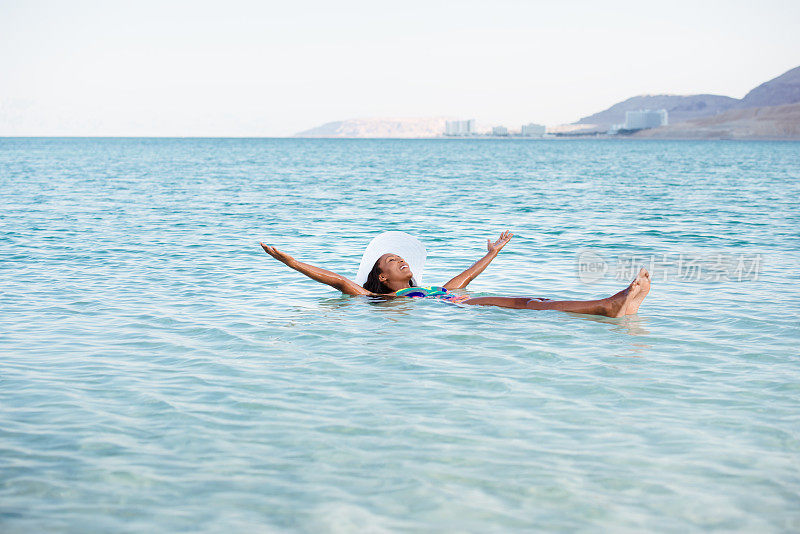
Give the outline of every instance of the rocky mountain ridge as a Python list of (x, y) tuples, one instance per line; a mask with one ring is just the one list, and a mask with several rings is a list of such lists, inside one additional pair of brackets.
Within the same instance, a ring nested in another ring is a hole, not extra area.
[(739, 108), (747, 108), (767, 106), (776, 106), (800, 102), (800, 66), (786, 72), (780, 76), (766, 82), (753, 89), (742, 98), (739, 104)]
[(768, 106), (731, 110), (714, 116), (698, 118), (652, 129), (642, 130), (632, 135), (637, 138), (680, 139), (763, 139), (800, 140), (800, 102), (776, 106)]
[(580, 119), (574, 124), (583, 124), (604, 131), (614, 124), (625, 123), (625, 112), (643, 109), (667, 109), (670, 122), (678, 122), (704, 116), (713, 115), (735, 108), (740, 100), (726, 96), (707, 94), (701, 95), (643, 95), (632, 97), (616, 104), (601, 112)]
[(668, 111), (670, 124), (718, 115), (732, 110), (788, 104), (800, 102), (800, 65), (773, 79), (766, 82), (753, 89), (741, 99), (737, 99), (721, 95), (704, 94), (696, 95), (645, 95), (633, 97), (618, 103), (603, 111), (580, 119), (574, 125), (586, 125), (587, 130), (605, 131), (614, 124), (625, 123), (625, 112), (643, 109), (664, 109)]

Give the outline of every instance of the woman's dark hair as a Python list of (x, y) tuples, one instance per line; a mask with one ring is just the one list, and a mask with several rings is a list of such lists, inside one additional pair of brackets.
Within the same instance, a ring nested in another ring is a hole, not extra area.
[[(368, 275), (366, 281), (363, 286), (366, 290), (376, 294), (387, 294), (392, 293), (392, 290), (385, 285), (379, 278), (381, 271), (379, 267), (380, 258), (375, 263)], [(409, 280), (409, 287), (414, 287), (413, 280)]]

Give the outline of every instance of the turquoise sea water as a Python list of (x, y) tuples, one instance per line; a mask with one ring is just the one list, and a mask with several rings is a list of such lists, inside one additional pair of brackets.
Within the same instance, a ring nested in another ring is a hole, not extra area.
[[(159, 532), (593, 531), (704, 531), (795, 532), (800, 530), (800, 290), (800, 143), (450, 140), (47, 139), (0, 139), (0, 531)], [(516, 233), (510, 244), (469, 289), (473, 295), (522, 295), (577, 299), (607, 296), (628, 284), (631, 269), (643, 264), (653, 271), (653, 289), (637, 316), (615, 319), (559, 313), (456, 306), (421, 298), (381, 302), (339, 295), (268, 258), (257, 244), (263, 239), (302, 260), (354, 277), (364, 245), (381, 230), (404, 230), (421, 238), (429, 251), (423, 284), (440, 284), (482, 256), (487, 239), (506, 229)]]

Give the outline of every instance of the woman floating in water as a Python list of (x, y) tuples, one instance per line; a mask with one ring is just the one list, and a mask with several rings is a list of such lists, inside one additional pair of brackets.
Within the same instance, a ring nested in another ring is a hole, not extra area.
[[(450, 280), (441, 287), (417, 287), (416, 282), (421, 280), (425, 257), (425, 250), (421, 243), (411, 236), (402, 232), (387, 232), (374, 239), (367, 248), (355, 282), (335, 273), (299, 261), (273, 247), (260, 243), (266, 253), (290, 267), (321, 283), (329, 285), (348, 295), (359, 295), (389, 297), (432, 297), (460, 304), (494, 306), (517, 309), (550, 310), (618, 317), (637, 313), (640, 305), (650, 290), (650, 275), (643, 267), (637, 277), (628, 287), (609, 297), (597, 300), (579, 301), (555, 301), (543, 298), (519, 297), (470, 297), (466, 295), (449, 294), (450, 290), (463, 289), (485, 269), (514, 235), (506, 230), (494, 243), (487, 241), (488, 253), (466, 270)], [(409, 258), (408, 263), (400, 254)]]

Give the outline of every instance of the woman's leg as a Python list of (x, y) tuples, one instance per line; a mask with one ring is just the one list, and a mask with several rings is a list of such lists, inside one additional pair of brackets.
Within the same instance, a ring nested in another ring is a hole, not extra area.
[(612, 317), (617, 317), (636, 312), (650, 286), (649, 273), (643, 268), (636, 279), (627, 288), (612, 296), (604, 299), (585, 301), (555, 301), (524, 297), (477, 297), (463, 301), (464, 304), (477, 305), (486, 305), (517, 309), (556, 310), (575, 313), (602, 315)]
[(463, 301), (462, 304), (495, 306), (500, 307), (518, 309), (551, 310), (616, 317), (625, 315), (626, 303), (627, 298), (614, 296), (606, 299), (587, 301), (542, 301), (525, 297), (478, 297)]

